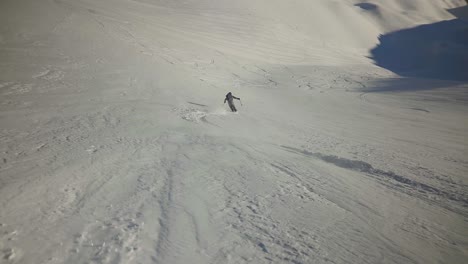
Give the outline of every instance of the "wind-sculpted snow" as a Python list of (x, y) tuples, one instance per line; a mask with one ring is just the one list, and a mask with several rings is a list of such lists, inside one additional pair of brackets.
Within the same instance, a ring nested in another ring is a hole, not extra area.
[[(468, 187), (467, 128), (468, 98), (466, 81), (454, 81), (464, 68), (447, 63), (440, 72), (451, 81), (429, 79), (424, 67), (441, 70), (432, 63), (463, 59), (449, 49), (457, 38), (451, 33), (430, 35), (441, 29), (465, 30), (453, 19), (463, 19), (465, 0), (428, 1), (424, 0), (292, 0), (176, 0), (5, 0), (0, 2), (0, 262), (8, 264), (31, 263), (296, 263), (466, 263), (468, 238)], [(378, 64), (389, 69), (374, 65), (369, 53), (379, 44), (380, 34), (383, 48), (395, 57), (375, 56)], [(233, 113), (223, 101), (228, 91), (243, 101), (234, 101), (239, 112)], [(429, 43), (418, 40), (420, 50), (407, 44), (424, 35), (424, 25), (429, 25)], [(449, 43), (430, 48), (432, 40), (449, 39)], [(399, 68), (394, 62), (400, 60), (419, 67)], [(431, 50), (438, 56), (415, 60)], [(409, 57), (396, 57), (395, 47)]]
[[(378, 177), (389, 179), (395, 181), (395, 188), (418, 194), (423, 194), (424, 198), (436, 201), (440, 200), (441, 197), (458, 203), (460, 207), (468, 207), (468, 197), (464, 194), (460, 194), (450, 193), (428, 185), (423, 183), (418, 182), (397, 174), (391, 171), (385, 171), (375, 168), (370, 164), (366, 162), (358, 160), (352, 160), (332, 155), (325, 155), (321, 153), (315, 153), (287, 146), (282, 146), (284, 149), (303, 154), (307, 156), (313, 157), (335, 165), (339, 167), (362, 172), (374, 177)], [(464, 210), (458, 210), (454, 208), (455, 211), (464, 214)], [(450, 205), (441, 204), (444, 206), (451, 207)], [(434, 195), (439, 196), (434, 199)], [(404, 185), (399, 185), (398, 183), (402, 184)]]

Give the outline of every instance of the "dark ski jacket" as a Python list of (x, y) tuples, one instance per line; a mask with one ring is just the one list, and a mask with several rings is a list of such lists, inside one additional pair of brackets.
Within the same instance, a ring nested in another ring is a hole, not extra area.
[(230, 104), (232, 104), (234, 98), (235, 99), (240, 100), (240, 98), (233, 96), (231, 92), (229, 92), (226, 96), (225, 100), (224, 101), (225, 104), (227, 100)]

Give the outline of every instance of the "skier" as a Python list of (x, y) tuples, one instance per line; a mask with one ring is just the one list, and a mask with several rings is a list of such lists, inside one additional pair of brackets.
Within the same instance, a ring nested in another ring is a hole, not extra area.
[(232, 112), (236, 112), (237, 110), (234, 104), (233, 99), (241, 100), (239, 99), (241, 98), (236, 98), (238, 97), (233, 96), (231, 92), (229, 92), (226, 96), (225, 100), (224, 101), (224, 105), (228, 100), (228, 104), (232, 111)]

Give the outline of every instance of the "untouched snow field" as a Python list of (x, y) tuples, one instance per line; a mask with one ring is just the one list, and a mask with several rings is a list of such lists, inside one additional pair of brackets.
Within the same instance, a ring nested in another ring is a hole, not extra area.
[[(468, 258), (468, 82), (445, 75), (444, 80), (427, 78), (426, 71), (410, 61), (400, 76), (374, 65), (370, 51), (385, 39), (384, 49), (400, 39), (393, 32), (456, 19), (455, 37), (430, 48), (422, 47), (429, 67), (447, 54), (461, 60), (467, 57), (462, 45), (466, 11), (463, 0), (290, 0), (3, 0), (0, 4), (0, 263), (405, 263), (466, 263)], [(243, 100), (235, 102), (239, 112), (232, 114), (222, 100), (229, 91)], [(457, 67), (462, 74), (467, 64)]]

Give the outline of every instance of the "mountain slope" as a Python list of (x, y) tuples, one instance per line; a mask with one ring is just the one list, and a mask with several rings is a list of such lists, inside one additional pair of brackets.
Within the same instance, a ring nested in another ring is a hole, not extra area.
[[(367, 55), (378, 42), (378, 36), (392, 31), (454, 18), (446, 9), (462, 6), (463, 1), (290, 1), (123, 1), (19, 0), (0, 3), (0, 156), (0, 258), (5, 263), (416, 263), (460, 263), (466, 258), (468, 187), (466, 82), (403, 78), (374, 65)], [(222, 102), (228, 90), (243, 100), (235, 102), (240, 112), (232, 114)]]

